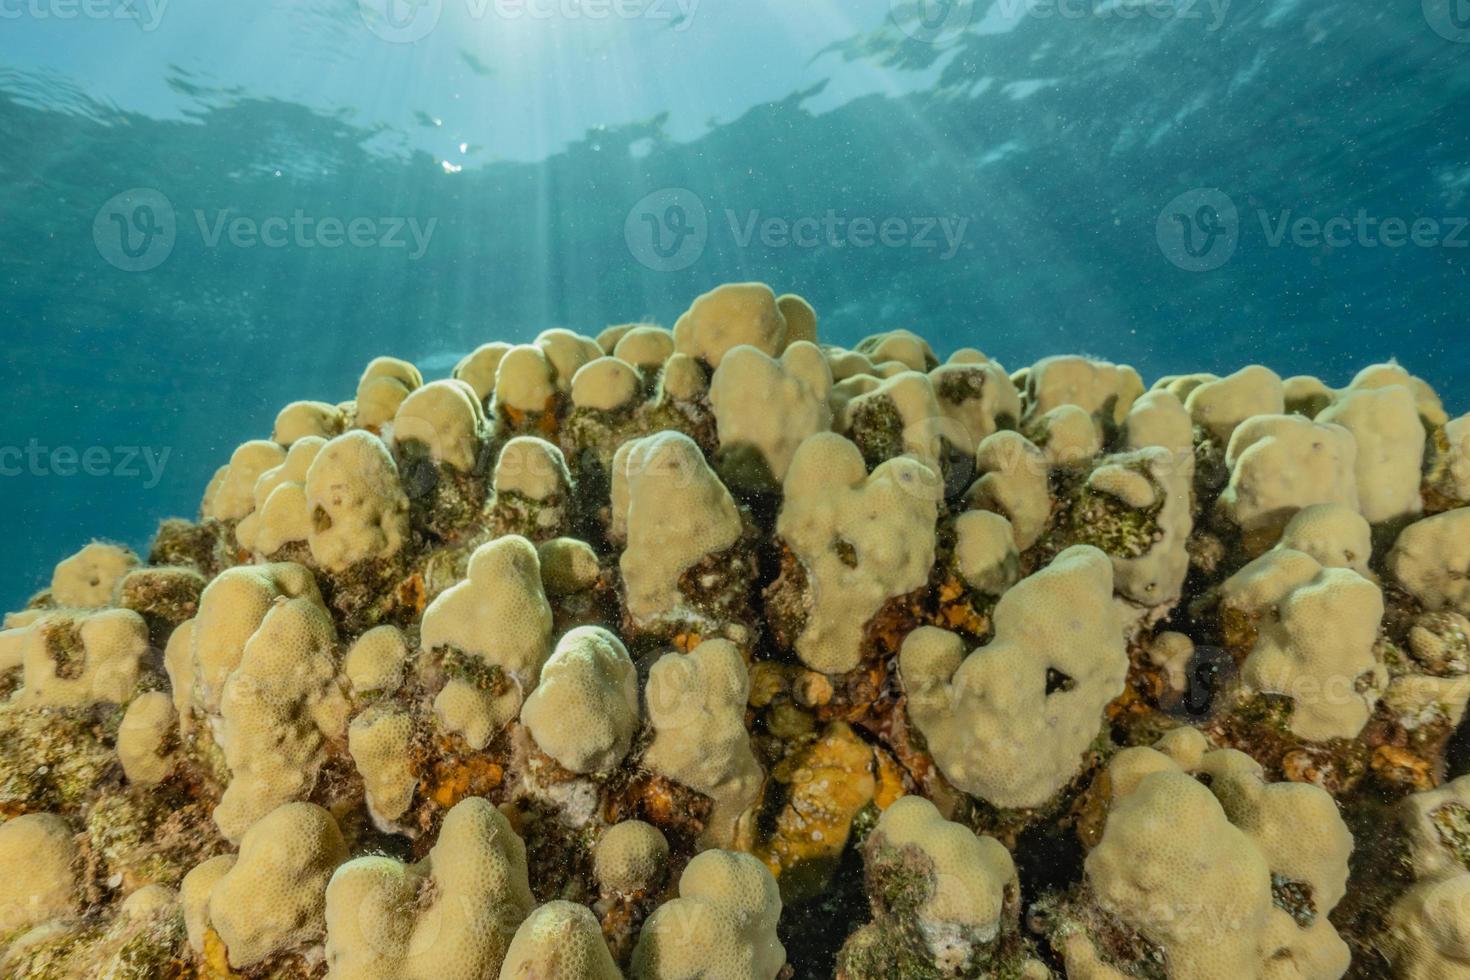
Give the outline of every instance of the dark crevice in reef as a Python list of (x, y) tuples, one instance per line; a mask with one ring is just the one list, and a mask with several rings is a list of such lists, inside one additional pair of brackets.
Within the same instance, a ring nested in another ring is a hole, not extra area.
[(827, 980), (833, 976), (838, 953), (850, 932), (870, 918), (869, 904), (864, 889), (864, 870), (860, 842), (855, 839), (850, 841), (841, 858), (828, 888), (819, 896), (784, 907), (778, 931), (796, 980)]

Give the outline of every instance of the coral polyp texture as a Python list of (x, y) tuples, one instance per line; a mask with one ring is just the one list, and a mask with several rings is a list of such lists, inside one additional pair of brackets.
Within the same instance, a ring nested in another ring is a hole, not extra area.
[(292, 401), (221, 465), (194, 520), (165, 520), (146, 555), (106, 541), (82, 543), (0, 636), (0, 976), (329, 980), (720, 980), (998, 978), (1002, 980), (1333, 980), (1340, 977), (1470, 978), (1470, 779), (1460, 731), (1470, 693), (1470, 416), (1451, 417), (1429, 386), (1395, 363), (1369, 366), (1342, 387), (1257, 366), (1146, 381), (1130, 366), (1055, 355), (1013, 373), (971, 346), (946, 355), (907, 329), (875, 334), (846, 349), (824, 342), (807, 301), (747, 282), (701, 295), (671, 329), (631, 322), (588, 336), (553, 328), (525, 344), (486, 342), (438, 380), (394, 356), (370, 360), (351, 401)]

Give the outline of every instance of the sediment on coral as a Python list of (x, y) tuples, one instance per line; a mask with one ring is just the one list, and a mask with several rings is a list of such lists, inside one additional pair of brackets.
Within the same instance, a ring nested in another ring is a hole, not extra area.
[(1426, 384), (1395, 363), (1368, 366), (1342, 388), (1253, 366), (1145, 381), (1132, 367), (1079, 356), (1049, 356), (1013, 373), (974, 347), (944, 353), (910, 330), (885, 330), (844, 348), (823, 340), (812, 305), (758, 283), (735, 283), (699, 296), (673, 326), (622, 323), (590, 336), (552, 328), (524, 345), (490, 339), (437, 379), (392, 356), (368, 362), (356, 390), (347, 401), (292, 401), (222, 463), (193, 520), (166, 519), (146, 554), (97, 540), (57, 564), (47, 589), (5, 617), (0, 642), (0, 974), (6, 977), (409, 978), (1003, 978), (1470, 978), (1470, 798), (1462, 726), (1470, 693), (1470, 416), (1452, 418)]

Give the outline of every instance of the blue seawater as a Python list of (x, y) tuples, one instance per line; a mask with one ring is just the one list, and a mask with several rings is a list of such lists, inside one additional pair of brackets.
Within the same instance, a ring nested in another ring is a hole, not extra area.
[(1310, 3), (1303, 0), (619, 0), (0, 0), (0, 541), (0, 606), (16, 609), (62, 556), (96, 536), (144, 547), (159, 517), (195, 514), (204, 483), (241, 440), (267, 435), (276, 409), (295, 398), (347, 399), (366, 361), (385, 352), (413, 359), (437, 377), (477, 343), (646, 318), (669, 325), (693, 296), (725, 280), (759, 279), (809, 297), (821, 315), (823, 339), (847, 344), (876, 329), (912, 327), (944, 349), (975, 345), (1013, 369), (1049, 353), (1084, 352), (1133, 364), (1147, 377), (1255, 363), (1344, 383), (1358, 367), (1395, 356), (1439, 389), (1453, 415), (1469, 410), (1470, 9), (1465, 0)]

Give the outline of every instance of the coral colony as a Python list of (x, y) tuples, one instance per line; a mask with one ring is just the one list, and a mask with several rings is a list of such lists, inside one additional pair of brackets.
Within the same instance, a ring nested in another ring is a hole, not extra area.
[(1132, 368), (1066, 355), (1011, 373), (972, 348), (941, 361), (911, 332), (878, 333), (849, 350), (820, 344), (812, 307), (759, 284), (733, 284), (701, 296), (670, 330), (643, 324), (480, 347), (437, 382), (393, 357), (369, 363), (352, 401), (286, 405), (268, 438), (243, 444), (207, 487), (198, 521), (164, 521), (145, 561), (117, 544), (88, 543), (0, 634), (0, 972), (6, 977), (323, 977), (338, 980), (910, 978), (1470, 978), (1470, 783), (1446, 761), (1470, 694), (1470, 419), (1450, 420), (1432, 389), (1394, 363), (1365, 368), (1345, 389), (1261, 368), (1143, 382)]

